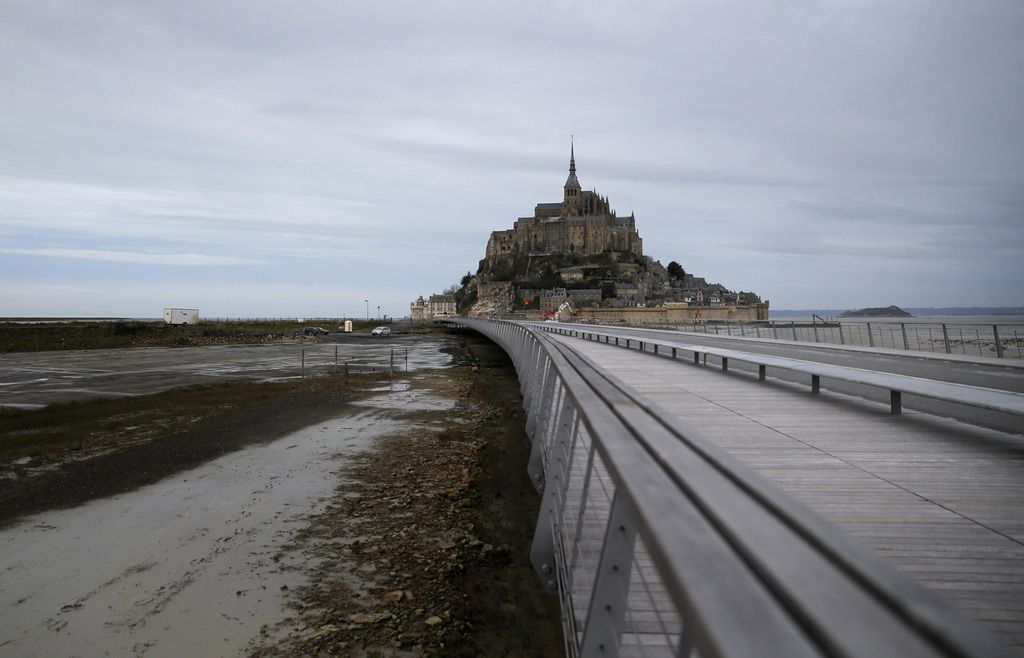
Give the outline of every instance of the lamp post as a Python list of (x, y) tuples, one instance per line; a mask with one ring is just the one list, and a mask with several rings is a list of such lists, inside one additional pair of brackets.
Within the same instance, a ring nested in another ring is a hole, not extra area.
[(377, 309), (377, 319), (380, 320), (380, 307), (378, 304)]
[(369, 317), (369, 304), (368, 299), (364, 299), (364, 302), (366, 302), (366, 314), (367, 322), (370, 318)]

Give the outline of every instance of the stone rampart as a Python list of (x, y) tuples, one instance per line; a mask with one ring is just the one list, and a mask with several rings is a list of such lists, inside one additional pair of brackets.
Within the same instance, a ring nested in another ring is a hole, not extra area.
[(604, 308), (581, 308), (577, 310), (576, 320), (589, 320), (600, 323), (624, 322), (630, 324), (667, 324), (700, 321), (746, 322), (768, 321), (768, 304), (757, 304), (744, 306), (729, 305), (723, 306), (650, 307)]

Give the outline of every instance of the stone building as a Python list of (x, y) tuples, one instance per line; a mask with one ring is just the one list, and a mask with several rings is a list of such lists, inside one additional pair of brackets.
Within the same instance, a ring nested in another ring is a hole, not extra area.
[(457, 315), (457, 302), (454, 294), (433, 294), (426, 300), (420, 295), (415, 301), (410, 304), (410, 316), (413, 321), (428, 320), (439, 317), (448, 317)]
[(569, 175), (563, 187), (563, 198), (561, 202), (536, 204), (533, 217), (518, 218), (512, 229), (492, 232), (486, 248), (486, 260), (492, 265), (505, 258), (534, 254), (572, 254), (586, 256), (610, 252), (628, 252), (642, 257), (642, 242), (636, 230), (634, 216), (619, 218), (611, 207), (608, 199), (591, 190), (582, 190), (577, 178), (573, 146), (571, 148)]
[(560, 305), (568, 299), (567, 290), (564, 288), (555, 288), (543, 291), (540, 296), (540, 311), (545, 314), (557, 311)]
[(541, 291), (540, 297), (540, 310), (544, 313), (556, 312), (561, 304), (569, 300), (574, 308), (599, 306), (602, 299), (602, 291), (598, 289), (568, 289), (560, 287)]
[(421, 321), (429, 319), (428, 312), (428, 304), (421, 294), (410, 306), (410, 316), (412, 321)]
[(428, 303), (428, 311), (430, 318), (453, 316), (457, 314), (457, 303), (454, 295), (450, 294), (436, 294), (430, 296)]

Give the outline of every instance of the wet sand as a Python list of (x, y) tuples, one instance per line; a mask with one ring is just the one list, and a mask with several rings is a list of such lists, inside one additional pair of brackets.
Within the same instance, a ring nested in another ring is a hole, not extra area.
[[(170, 656), (295, 655), (327, 650), (336, 655), (364, 655), (371, 648), (380, 655), (547, 656), (562, 651), (556, 599), (543, 597), (527, 558), (539, 500), (524, 473), (529, 455), (515, 374), (501, 350), (481, 339), (466, 337), (471, 353), (451, 353), (460, 367), (414, 374), (408, 379), (385, 380), (353, 397), (333, 394), (316, 399), (286, 397), (202, 428), (179, 441), (149, 443), (151, 453), (119, 452), (88, 472), (68, 471), (69, 480), (49, 483), (49, 491), (80, 481), (82, 491), (46, 504), (76, 504), (80, 493), (93, 501), (73, 508), (34, 512), (0, 531), (0, 656)], [(386, 622), (364, 626), (350, 616), (398, 588), (403, 590)], [(143, 486), (129, 482), (137, 470), (169, 461), (163, 476), (155, 470), (139, 478)], [(374, 499), (391, 490), (410, 504), (371, 505)], [(113, 479), (105, 495), (96, 488)]]
[(298, 558), (272, 559), (308, 515), (319, 510), (338, 484), (332, 474), (346, 457), (369, 446), (374, 439), (410, 425), (368, 408), (350, 416), (322, 422), (265, 445), (230, 454), (138, 490), (71, 509), (39, 514), (0, 532), (0, 608), (5, 625), (0, 637), (0, 656), (66, 656), (133, 655), (161, 656), (242, 654), (264, 626), (281, 621), (287, 589), (301, 585), (303, 578), (293, 562)]
[(352, 372), (382, 371), (394, 367), (398, 372), (447, 367), (451, 359), (445, 352), (452, 340), (444, 336), (419, 335), (345, 341), (334, 343), (288, 342), (268, 344), (165, 348), (138, 348), (1, 354), (0, 359), (0, 407), (35, 408), (55, 402), (147, 394), (185, 385), (231, 380), (268, 381), (334, 372), (336, 353), (339, 371), (348, 364)]

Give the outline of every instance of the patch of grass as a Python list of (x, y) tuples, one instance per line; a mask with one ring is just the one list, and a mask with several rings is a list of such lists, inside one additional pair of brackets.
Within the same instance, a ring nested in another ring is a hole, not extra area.
[(229, 382), (195, 385), (144, 396), (54, 404), (37, 410), (0, 409), (0, 462), (9, 462), (25, 457), (45, 460), (56, 458), (67, 451), (97, 452), (140, 441), (154, 440), (171, 435), (204, 418), (241, 409), (247, 405), (278, 396), (348, 390), (364, 382), (376, 382), (382, 375), (354, 375), (350, 377), (333, 376), (278, 382)]
[[(0, 322), (0, 352), (16, 352), (139, 347), (168, 347), (219, 344), (259, 343), (292, 336), (294, 331), (312, 323), (301, 324), (291, 320), (268, 320), (264, 321), (242, 321), (202, 322), (196, 325), (168, 325), (162, 322), (126, 321), (105, 322), (81, 321), (62, 323), (26, 323)], [(360, 331), (380, 323), (364, 320), (354, 322), (354, 331)], [(340, 321), (335, 321), (324, 328), (336, 331)]]

